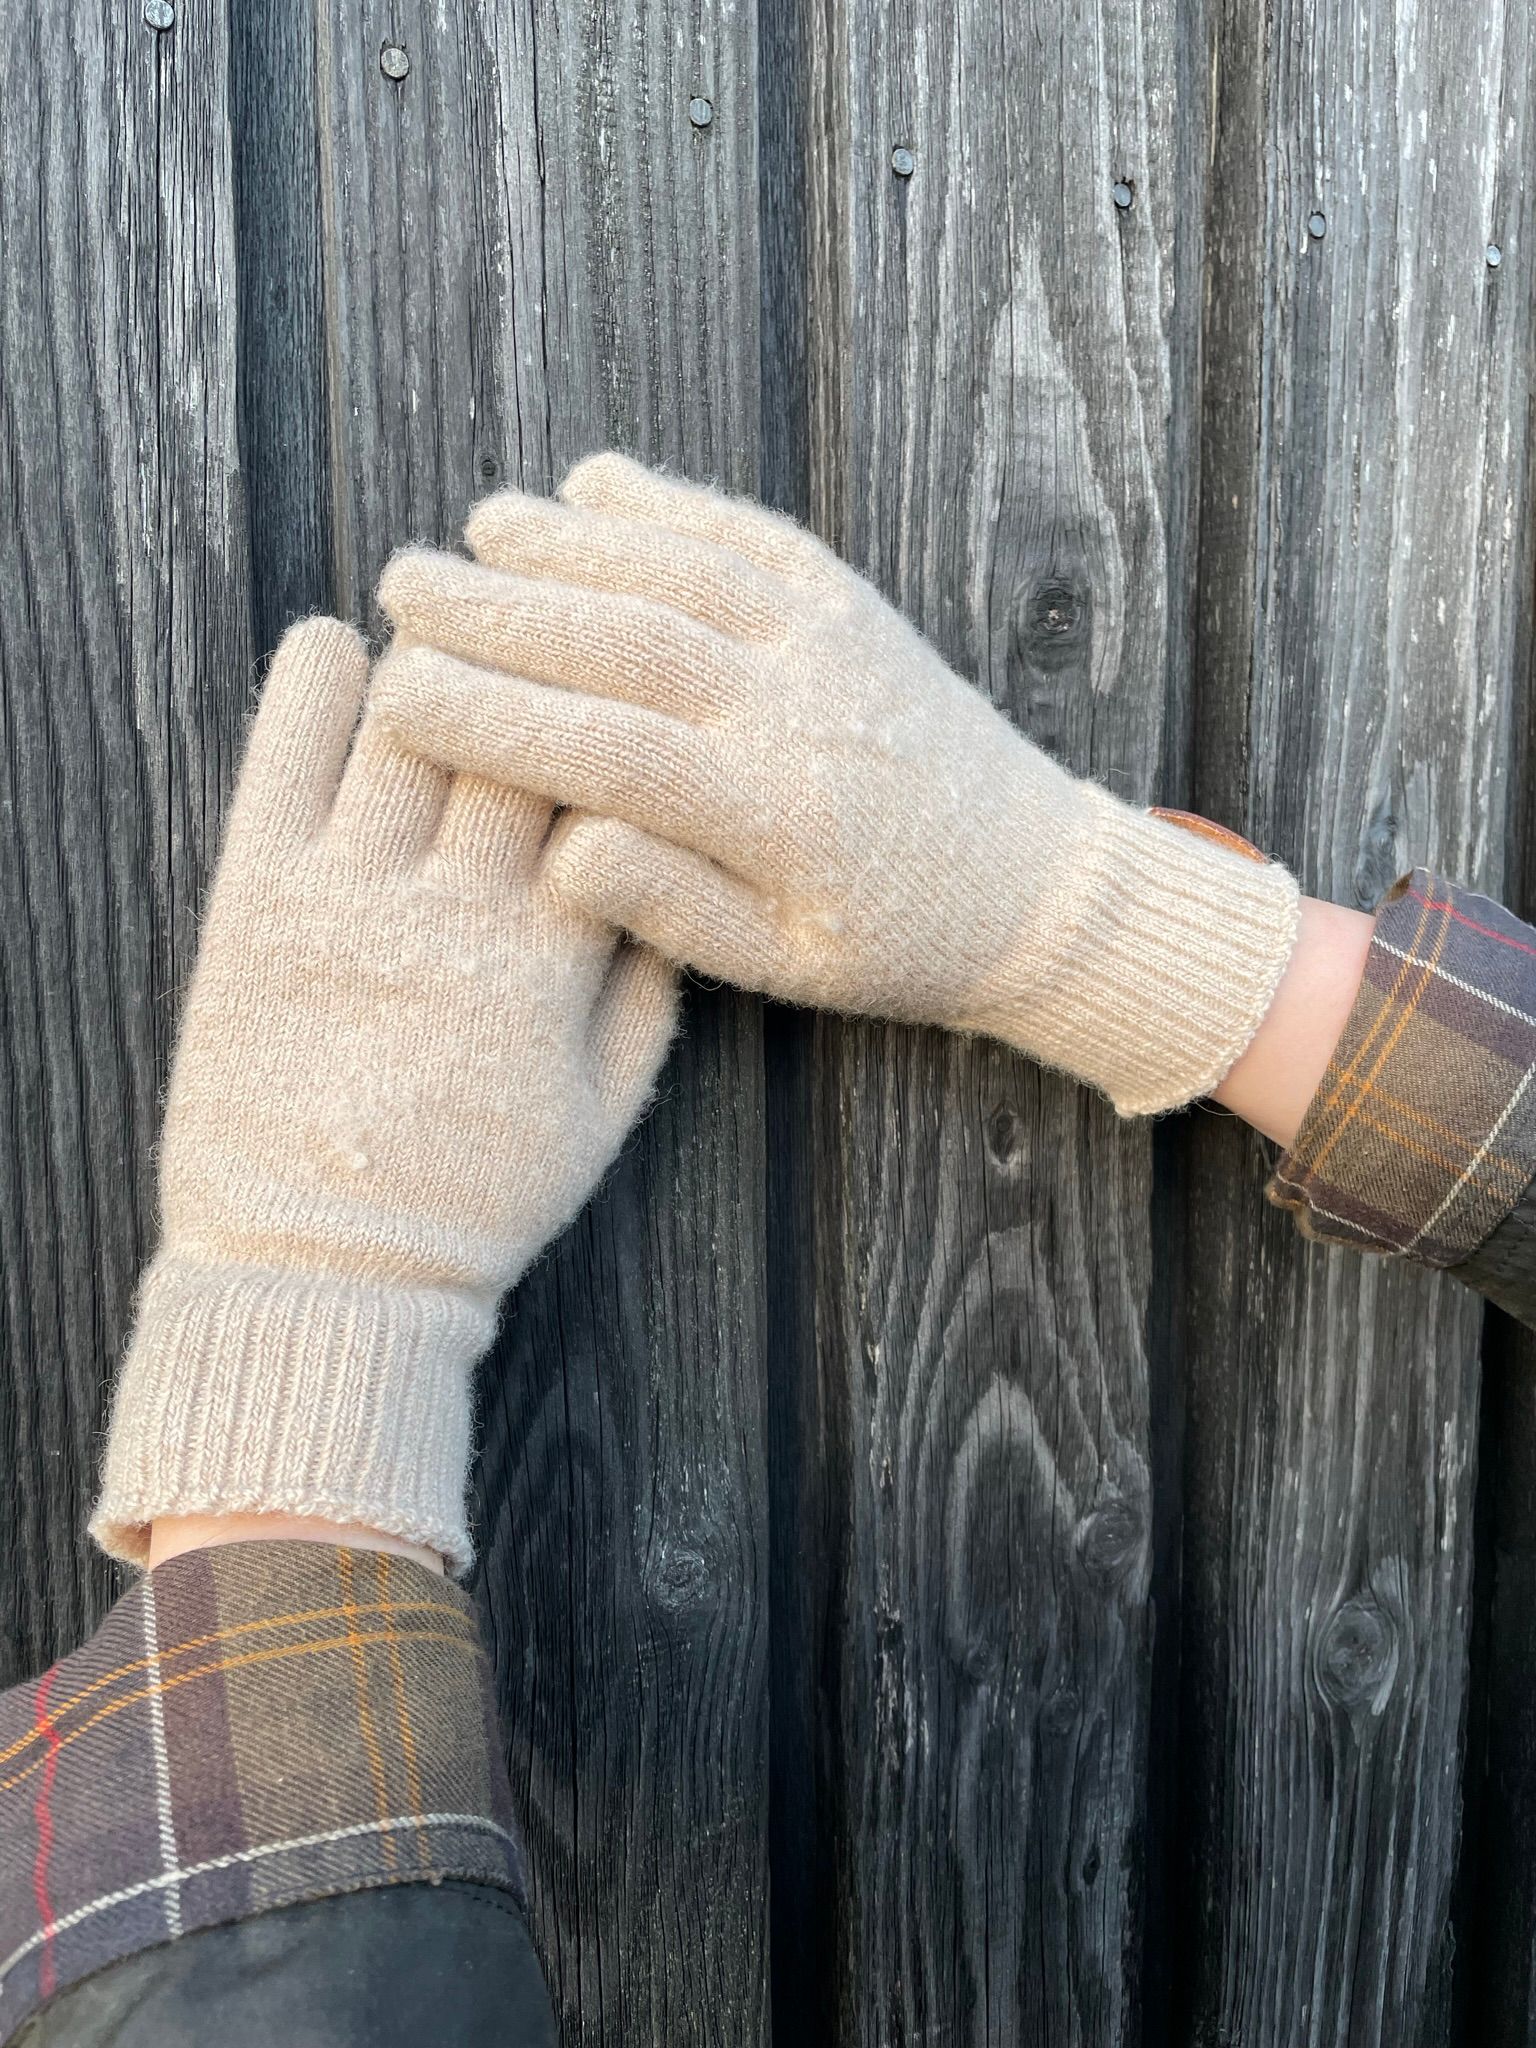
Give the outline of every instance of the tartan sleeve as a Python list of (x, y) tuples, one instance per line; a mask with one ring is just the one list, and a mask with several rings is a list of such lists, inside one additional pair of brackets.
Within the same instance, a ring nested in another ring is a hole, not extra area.
[(1490, 899), (1419, 868), (1402, 878), (1386, 896), (1378, 914), (1358, 996), (1291, 1150), (1279, 1161), (1266, 1192), (1311, 1237), (1448, 1268), (1491, 1295), (1498, 1276), (1486, 1270), (1491, 1246), (1500, 1244), (1500, 1270), (1530, 1271), (1536, 1241), (1536, 1204), (1529, 1199), (1536, 1154), (1536, 931)]
[(523, 1904), (523, 1872), (485, 1657), (469, 1600), (460, 1588), (407, 1559), (306, 1541), (249, 1543), (189, 1552), (138, 1580), (86, 1646), (31, 1682), (0, 1694), (0, 2044), (57, 1991), (127, 1956), (196, 1930), (335, 1894), (382, 1886), (459, 1879), (498, 1887)]

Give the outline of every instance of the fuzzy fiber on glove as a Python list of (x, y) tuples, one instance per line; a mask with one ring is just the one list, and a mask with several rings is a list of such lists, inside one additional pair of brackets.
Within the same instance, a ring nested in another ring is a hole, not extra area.
[(1155, 817), (1068, 773), (1018, 731), (867, 584), (804, 530), (759, 508), (604, 455), (578, 465), (555, 503), (508, 492), (483, 503), (467, 527), (477, 564), (416, 549), (385, 569), (380, 600), (412, 645), (377, 678), (375, 713), (404, 743), (453, 768), (517, 782), (588, 816), (563, 825), (551, 877), (567, 901), (632, 933), (674, 960), (781, 998), (988, 1033), (1102, 1088), (1123, 1114), (1163, 1111), (1212, 1090), (1245, 1049), (1264, 1015), (1296, 940), (1300, 896), (1291, 874)]
[(143, 1558), (150, 1523), (159, 1516), (263, 1511), (362, 1524), (438, 1550), (457, 1569), (471, 1561), (464, 1509), (472, 1366), (493, 1338), (498, 1297), (588, 1198), (647, 1099), (676, 1021), (673, 970), (554, 895), (546, 871), (550, 804), (525, 792), (410, 758), (374, 718), (353, 735), (369, 675), (366, 649), (351, 628), (321, 619), (294, 628), (274, 661), (242, 770), (174, 1062), (161, 1149), (162, 1244), (145, 1277), (116, 1399), (93, 1535), (113, 1555)]

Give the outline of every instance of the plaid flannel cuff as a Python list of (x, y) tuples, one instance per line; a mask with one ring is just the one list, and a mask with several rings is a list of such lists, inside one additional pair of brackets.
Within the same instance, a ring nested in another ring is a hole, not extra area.
[(1290, 1152), (1281, 1159), (1266, 1190), (1273, 1202), (1294, 1211), (1307, 1236), (1449, 1267), (1465, 1260), (1485, 1242), (1523, 1195), (1536, 1169), (1536, 932), (1490, 899), (1417, 868), (1395, 885), (1380, 907), (1358, 997)]
[(522, 1873), (485, 1657), (466, 1594), (409, 1560), (318, 1543), (248, 1543), (190, 1553), (155, 1569), (117, 1603), (89, 1644), (30, 1683), (0, 1694), (0, 2043), (54, 1992), (127, 1955), (194, 1930), (342, 1891), (455, 1877), (500, 1886), (523, 1899)]

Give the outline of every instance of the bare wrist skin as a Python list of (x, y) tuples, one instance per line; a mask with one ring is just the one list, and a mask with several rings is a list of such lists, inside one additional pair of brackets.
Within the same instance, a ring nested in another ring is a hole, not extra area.
[(333, 1523), (322, 1518), (256, 1513), (224, 1515), (191, 1514), (157, 1519), (151, 1528), (148, 1564), (150, 1569), (194, 1549), (255, 1540), (325, 1542), (349, 1548), (381, 1551), (412, 1560), (441, 1575), (445, 1566), (439, 1553), (390, 1534), (352, 1524)]
[(1286, 1148), (1293, 1143), (1304, 1114), (1322, 1078), (1359, 989), (1375, 921), (1372, 915), (1316, 899), (1302, 898), (1299, 938), (1267, 1014), (1246, 1050), (1214, 1092), (1213, 1099)]

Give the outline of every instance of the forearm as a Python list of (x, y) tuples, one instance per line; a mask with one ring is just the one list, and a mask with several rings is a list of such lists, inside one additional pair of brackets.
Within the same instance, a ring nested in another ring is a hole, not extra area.
[(1252, 1041), (1213, 1093), (1213, 1099), (1283, 1146), (1292, 1144), (1357, 996), (1374, 925), (1371, 915), (1313, 898), (1303, 898), (1298, 940), (1269, 1008)]
[(240, 1514), (193, 1514), (158, 1518), (151, 1527), (147, 1562), (150, 1570), (194, 1549), (259, 1540), (284, 1541), (305, 1540), (383, 1552), (409, 1559), (441, 1575), (445, 1563), (439, 1553), (386, 1532), (354, 1524), (341, 1524), (314, 1517), (300, 1517), (278, 1514), (244, 1513)]

